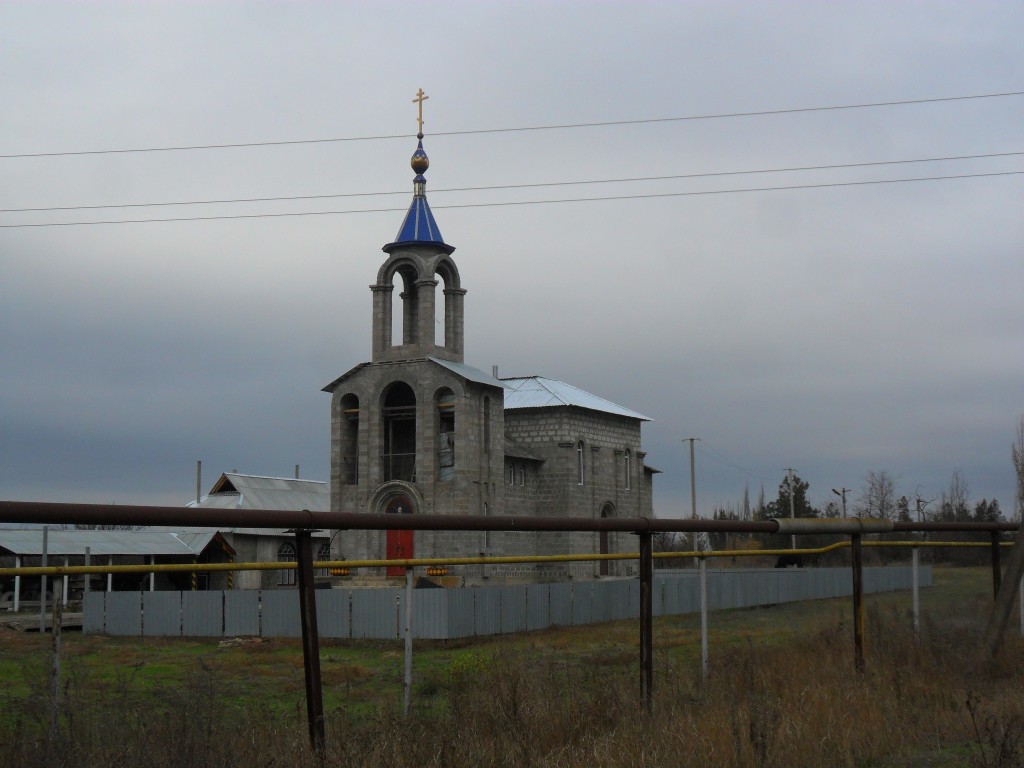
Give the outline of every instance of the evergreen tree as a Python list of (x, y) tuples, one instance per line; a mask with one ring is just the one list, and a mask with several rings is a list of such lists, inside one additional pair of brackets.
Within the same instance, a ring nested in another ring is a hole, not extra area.
[[(759, 519), (790, 517), (790, 496), (789, 479), (787, 475), (779, 485), (778, 496), (776, 500), (768, 503), (760, 510)], [(808, 502), (806, 493), (809, 487), (809, 483), (800, 479), (798, 475), (793, 475), (793, 513), (795, 517), (820, 517), (821, 513)]]

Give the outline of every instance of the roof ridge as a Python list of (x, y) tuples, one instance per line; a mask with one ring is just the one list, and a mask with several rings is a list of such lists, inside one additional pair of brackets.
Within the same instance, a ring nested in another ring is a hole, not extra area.
[(294, 478), (264, 475), (258, 475), (246, 473), (232, 472), (225, 472), (224, 475), (237, 477), (257, 479), (280, 480), (294, 482), (308, 482), (326, 485), (327, 481), (316, 480), (308, 478)]

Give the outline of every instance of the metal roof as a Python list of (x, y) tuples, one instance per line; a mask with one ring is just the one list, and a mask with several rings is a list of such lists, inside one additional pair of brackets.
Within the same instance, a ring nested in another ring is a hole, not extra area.
[(649, 422), (650, 418), (563, 382), (538, 376), (502, 378), (505, 388), (504, 406), (506, 410), (565, 406), (582, 408)]
[[(47, 533), (47, 551), (49, 555), (84, 555), (87, 547), (91, 556), (120, 555), (175, 555), (188, 557), (197, 556), (206, 548), (215, 534), (215, 530), (201, 534), (184, 536), (175, 531), (137, 530), (123, 531), (105, 530), (51, 529)], [(0, 529), (0, 548), (17, 555), (38, 556), (42, 554), (43, 531), (39, 528), (30, 530)]]
[(345, 380), (351, 376), (357, 371), (372, 364), (368, 362), (364, 362), (359, 364), (358, 364), (321, 389), (321, 391), (331, 393)]
[(428, 360), (441, 366), (455, 373), (461, 377), (473, 382), (501, 388), (505, 387), (504, 382), (476, 368), (463, 363), (459, 363), (434, 357), (428, 357)]
[[(476, 368), (463, 363), (459, 363), (430, 356), (425, 359), (448, 369), (463, 378), (478, 383), (498, 387), (505, 387), (502, 381)], [(362, 363), (355, 366), (326, 386), (321, 391), (332, 393), (343, 382), (359, 370), (372, 364), (370, 363)]]
[[(194, 527), (182, 528), (174, 526), (150, 526), (145, 530), (156, 531), (167, 531), (176, 533), (180, 539), (188, 543), (202, 536), (207, 536), (211, 538), (216, 534), (282, 537), (290, 538), (294, 537), (294, 529), (272, 528), (225, 527)], [(328, 531), (311, 531), (311, 538), (326, 538), (331, 535)]]
[(418, 244), (427, 243), (437, 245), (445, 245), (442, 237), (425, 196), (416, 194), (407, 213), (394, 242), (386, 247), (391, 248), (407, 244)]
[(326, 482), (303, 479), (268, 477), (235, 473), (223, 473), (209, 493), (197, 501), (189, 502), (186, 506), (192, 508), (290, 510), (330, 511), (329, 487)]
[[(330, 499), (329, 488), (326, 482), (304, 479), (268, 477), (231, 472), (222, 474), (210, 491), (197, 502), (193, 500), (185, 507), (197, 509), (237, 509), (330, 511)], [(217, 533), (258, 536), (292, 536), (288, 529), (274, 528), (173, 528), (180, 533), (187, 532)], [(329, 536), (327, 532), (317, 532), (312, 535), (317, 538)], [(160, 527), (170, 531), (172, 527)]]
[(400, 246), (409, 245), (428, 245), (435, 246), (447, 253), (454, 251), (454, 247), (445, 243), (426, 199), (426, 180), (423, 174), (429, 166), (429, 161), (423, 147), (421, 135), (418, 146), (412, 158), (411, 166), (416, 173), (414, 180), (414, 194), (412, 202), (394, 242), (385, 245), (383, 250), (389, 253)]

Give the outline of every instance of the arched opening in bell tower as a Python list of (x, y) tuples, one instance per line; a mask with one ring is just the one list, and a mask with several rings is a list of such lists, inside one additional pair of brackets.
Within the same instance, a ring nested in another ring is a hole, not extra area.
[[(442, 272), (438, 272), (435, 277), (438, 279), (438, 285), (435, 290), (434, 315), (434, 335), (433, 342), (435, 346), (442, 347), (446, 347), (447, 319), (449, 309), (447, 305), (448, 301), (447, 289), (448, 285)], [(441, 300), (437, 300), (440, 296)]]
[(401, 303), (400, 312), (392, 309), (391, 322), (391, 346), (398, 346), (410, 345), (415, 343), (419, 306), (415, 272), (410, 265), (406, 265), (396, 270), (392, 277), (393, 295), (397, 294)]

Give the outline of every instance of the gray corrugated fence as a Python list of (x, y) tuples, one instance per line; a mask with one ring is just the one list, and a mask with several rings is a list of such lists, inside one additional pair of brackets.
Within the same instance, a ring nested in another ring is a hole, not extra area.
[[(602, 580), (530, 585), (414, 590), (413, 633), (418, 639), (448, 639), (528, 631), (563, 625), (579, 625), (634, 618), (639, 615), (639, 582), (635, 580)], [(83, 626), (84, 632), (154, 636), (228, 636), (299, 637), (300, 631), (298, 599), (294, 590), (161, 592), (91, 592), (85, 595)], [(747, 607), (846, 596), (852, 593), (852, 577), (848, 568), (813, 568), (803, 569), (707, 570), (709, 610)], [(318, 623), (322, 638), (387, 639), (400, 637), (404, 626), (404, 590), (392, 588), (353, 588), (316, 591)], [(653, 607), (655, 615), (685, 614), (699, 611), (699, 577), (697, 571), (657, 571), (654, 582)], [(908, 566), (864, 568), (864, 592), (911, 589), (912, 569)], [(930, 566), (919, 569), (920, 586), (930, 586), (933, 578)]]

